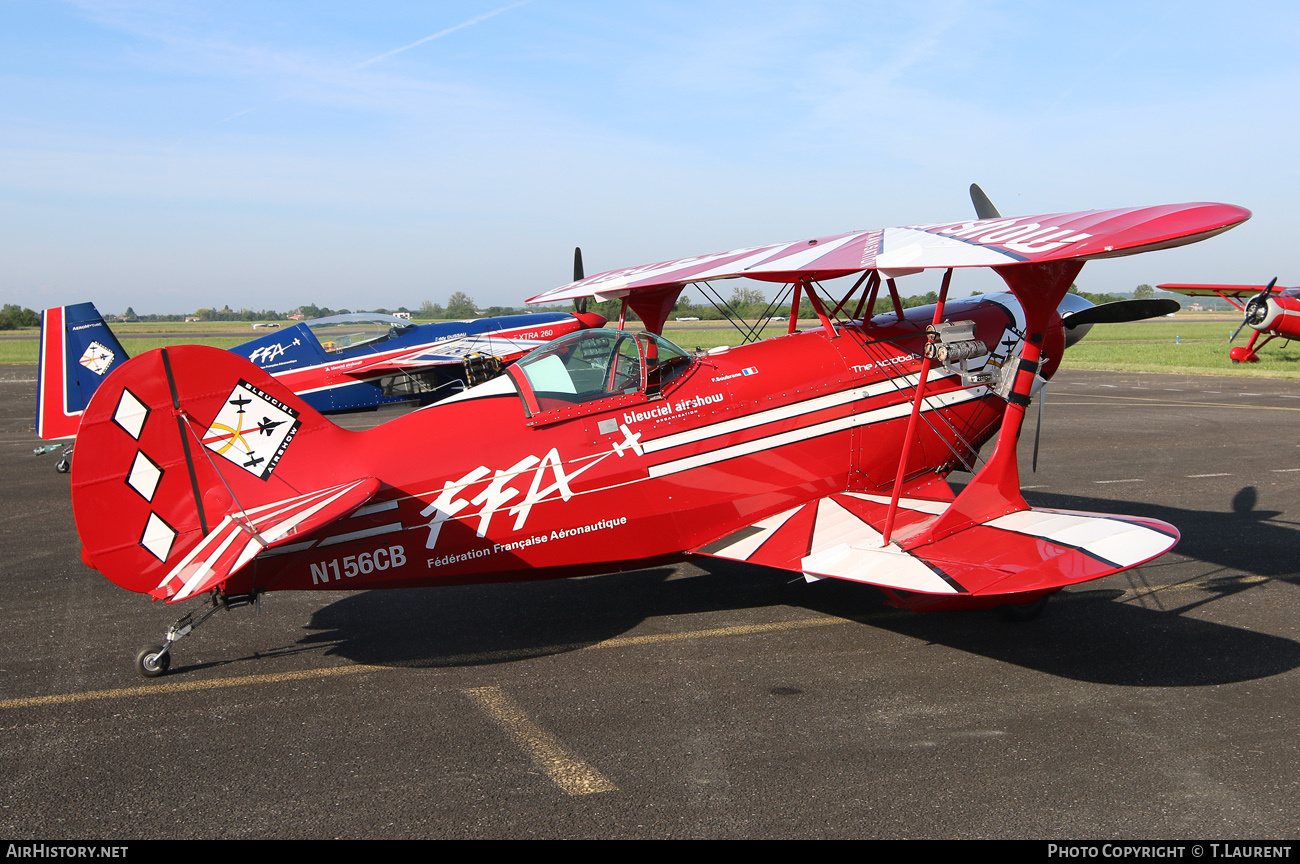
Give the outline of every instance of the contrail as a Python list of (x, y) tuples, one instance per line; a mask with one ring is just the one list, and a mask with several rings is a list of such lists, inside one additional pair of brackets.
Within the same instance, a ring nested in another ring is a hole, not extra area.
[(402, 47), (397, 48), (364, 61), (353, 67), (351, 71), (356, 71), (423, 44), (485, 20), (531, 2), (531, 0), (520, 0), (520, 1), (483, 14), (451, 27), (425, 37)]

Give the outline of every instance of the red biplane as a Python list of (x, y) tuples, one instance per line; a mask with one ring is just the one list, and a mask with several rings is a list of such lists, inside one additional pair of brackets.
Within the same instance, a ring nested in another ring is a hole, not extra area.
[[(1233, 346), (1228, 354), (1233, 362), (1259, 362), (1257, 351), (1277, 337), (1287, 340), (1300, 338), (1300, 288), (1276, 287), (1276, 277), (1266, 285), (1228, 285), (1162, 284), (1157, 288), (1189, 296), (1219, 296), (1243, 312), (1243, 321), (1228, 341), (1232, 342), (1245, 326), (1250, 326), (1253, 331), (1246, 346)], [(1261, 334), (1266, 334), (1266, 338), (1256, 344)]]
[[(646, 324), (644, 332), (605, 328), (573, 333), (532, 352), (493, 380), (364, 432), (341, 430), (259, 368), (227, 352), (195, 347), (162, 348), (129, 361), (105, 381), (84, 416), (72, 479), (73, 505), (86, 563), (124, 588), (174, 603), (208, 593), (212, 604), (185, 616), (136, 659), (146, 677), (167, 671), (173, 643), (214, 611), (267, 591), (384, 588), (552, 578), (638, 568), (695, 554), (739, 560), (878, 586), (893, 605), (916, 610), (1003, 607), (1027, 617), (1061, 588), (1139, 565), (1173, 547), (1178, 530), (1151, 518), (1032, 509), (1021, 496), (1015, 450), (1025, 409), (1090, 315), (1082, 298), (1062, 302), (1085, 261), (1178, 246), (1213, 236), (1250, 217), (1241, 207), (1202, 203), (1003, 219), (999, 217), (850, 233), (677, 260), (595, 275), (532, 299), (542, 303), (581, 296), (619, 299)], [(686, 285), (737, 276), (786, 285), (791, 306), (788, 334), (738, 347), (691, 355), (662, 337), (662, 325)], [(947, 301), (954, 268), (993, 267), (1011, 292)], [(944, 270), (937, 306), (903, 310), (895, 279), (927, 269)], [(798, 333), (793, 319), (806, 298), (821, 324)], [(819, 282), (856, 274), (852, 287), (833, 299)], [(957, 496), (944, 479), (958, 467), (975, 475)], [(977, 452), (996, 433), (996, 446), (981, 468)], [(894, 308), (876, 314), (886, 295)]]

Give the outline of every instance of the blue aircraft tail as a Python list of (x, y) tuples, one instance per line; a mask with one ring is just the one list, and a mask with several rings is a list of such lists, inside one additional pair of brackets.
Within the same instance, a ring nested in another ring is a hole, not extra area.
[(92, 302), (45, 309), (42, 316), (36, 423), (37, 434), (43, 439), (62, 439), (76, 437), (82, 414), (103, 379), (129, 357)]

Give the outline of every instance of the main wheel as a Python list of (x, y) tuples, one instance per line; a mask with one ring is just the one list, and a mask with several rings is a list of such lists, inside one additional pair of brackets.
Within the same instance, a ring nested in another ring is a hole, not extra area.
[(166, 673), (170, 665), (170, 653), (161, 645), (151, 645), (141, 649), (136, 658), (136, 664), (139, 674), (146, 678), (152, 678), (161, 676)]
[(1036, 619), (1044, 610), (1051, 596), (1050, 594), (1045, 594), (1034, 600), (1020, 604), (1005, 604), (998, 607), (998, 612), (1005, 621), (1023, 622)]
[(70, 473), (70, 462), (67, 458), (63, 458), (55, 465), (57, 473)]

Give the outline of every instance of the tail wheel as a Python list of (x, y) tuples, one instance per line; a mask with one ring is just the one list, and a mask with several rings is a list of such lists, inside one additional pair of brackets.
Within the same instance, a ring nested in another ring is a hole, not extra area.
[(168, 671), (170, 664), (170, 652), (162, 645), (151, 645), (141, 649), (136, 658), (137, 671), (145, 678), (155, 678), (163, 675)]

